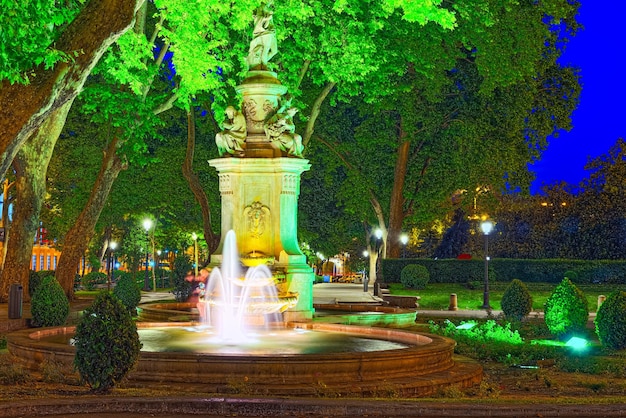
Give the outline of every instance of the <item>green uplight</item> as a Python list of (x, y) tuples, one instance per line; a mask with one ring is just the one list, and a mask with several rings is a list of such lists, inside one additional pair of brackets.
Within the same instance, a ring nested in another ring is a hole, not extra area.
[(586, 348), (588, 344), (587, 340), (577, 337), (572, 337), (571, 339), (566, 342), (565, 346), (568, 347), (578, 350), (580, 350)]

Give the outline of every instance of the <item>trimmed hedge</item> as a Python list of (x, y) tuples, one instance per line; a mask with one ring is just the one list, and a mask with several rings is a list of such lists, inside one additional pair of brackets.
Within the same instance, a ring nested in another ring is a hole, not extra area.
[[(526, 283), (560, 283), (566, 272), (575, 272), (578, 277), (570, 279), (577, 284), (605, 283), (614, 284), (626, 284), (626, 261), (602, 260), (576, 260), (554, 259), (539, 260), (521, 259), (492, 259), (489, 263), (489, 275), (490, 281), (496, 280), (504, 282), (509, 282), (514, 279), (518, 279)], [(484, 277), (484, 260), (480, 259), (463, 260), (453, 259), (405, 259), (382, 259), (381, 269), (383, 281), (387, 283), (400, 283), (402, 269), (408, 264), (420, 264), (428, 269), (430, 276), (430, 283), (465, 283), (473, 281), (482, 281)]]

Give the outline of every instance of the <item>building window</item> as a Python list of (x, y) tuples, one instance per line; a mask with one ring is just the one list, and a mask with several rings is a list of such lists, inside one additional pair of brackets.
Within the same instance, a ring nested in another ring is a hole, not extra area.
[(32, 264), (31, 269), (34, 271), (36, 271), (36, 265), (37, 257), (38, 256), (34, 255), (32, 257)]
[(39, 270), (44, 270), (44, 255), (40, 255)]
[(53, 270), (56, 270), (57, 266), (57, 256), (55, 255), (53, 259)]
[(46, 260), (46, 264), (47, 268), (46, 268), (47, 270), (51, 270), (51, 256), (49, 255), (47, 255)]

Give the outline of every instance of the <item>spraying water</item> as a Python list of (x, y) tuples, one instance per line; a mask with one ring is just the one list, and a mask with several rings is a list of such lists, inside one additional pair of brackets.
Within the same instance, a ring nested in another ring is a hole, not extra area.
[(234, 231), (230, 230), (226, 235), (223, 250), (223, 259), (221, 267), (213, 269), (205, 285), (205, 290), (198, 304), (198, 308), (203, 324), (214, 329), (216, 335), (225, 342), (236, 343), (248, 340), (251, 327), (267, 326), (272, 323), (281, 322), (280, 313), (296, 303), (290, 298), (279, 298), (271, 271), (266, 265), (262, 265), (251, 267), (243, 275)]

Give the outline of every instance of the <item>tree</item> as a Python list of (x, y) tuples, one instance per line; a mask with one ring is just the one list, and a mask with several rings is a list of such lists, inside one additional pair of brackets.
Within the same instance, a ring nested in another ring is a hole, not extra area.
[[(41, 184), (50, 155), (73, 100), (81, 90), (87, 77), (104, 52), (131, 24), (135, 10), (144, 1), (92, 0), (80, 9), (77, 2), (70, 1), (61, 6), (48, 2), (30, 3), (24, 14), (10, 8), (2, 8), (8, 15), (2, 16), (3, 30), (17, 35), (3, 45), (3, 49), (13, 41), (29, 47), (10, 49), (1, 55), (9, 64), (1, 72), (0, 105), (0, 176), (4, 176), (10, 164), (17, 157), (16, 163), (24, 176), (20, 190), (22, 211), (17, 210), (13, 233), (13, 245), (10, 241), (0, 288), (0, 300), (6, 300), (9, 276), (27, 288), (30, 254), (26, 262), (26, 254), (36, 228), (33, 224), (37, 219), (46, 188)], [(25, 42), (25, 37), (32, 35), (32, 42)], [(24, 31), (24, 26), (37, 29)], [(40, 147), (47, 151), (40, 153)]]
[[(20, 35), (13, 38), (9, 35), (5, 40), (15, 41), (18, 46), (13, 49), (11, 43), (3, 43), (3, 58), (9, 63), (7, 71), (2, 64), (0, 99), (0, 108), (2, 112), (0, 119), (0, 175), (4, 175), (22, 145), (45, 121), (51, 113), (77, 96), (92, 68), (109, 46), (128, 29), (133, 19), (136, 8), (142, 4), (143, 0), (128, 1), (124, 0), (90, 0), (82, 9), (77, 8), (78, 1), (65, 2), (65, 6), (58, 6), (54, 3), (39, 1), (29, 4), (28, 13), (22, 13), (21, 9), (5, 8), (3, 3), (2, 27), (6, 32)], [(21, 48), (24, 44), (34, 48)], [(25, 41), (33, 35), (32, 42)], [(44, 28), (52, 30), (48, 34)]]
[[(397, 58), (386, 62), (387, 66), (371, 76), (365, 84), (377, 88), (363, 89), (365, 100), (378, 99), (376, 103), (359, 106), (364, 117), (350, 146), (328, 131), (333, 124), (326, 123), (321, 134), (312, 138), (323, 141), (349, 168), (354, 178), (345, 183), (354, 190), (346, 193), (357, 206), (369, 200), (377, 227), (382, 230), (386, 244), (383, 248), (383, 255), (399, 256), (399, 234), (407, 218), (415, 225), (449, 209), (441, 206), (458, 189), (474, 190), (477, 184), (487, 184), (493, 190), (501, 191), (512, 186), (528, 187), (530, 176), (525, 165), (539, 156), (545, 145), (545, 138), (559, 128), (569, 129), (569, 116), (576, 105), (579, 89), (577, 77), (572, 69), (561, 69), (556, 64), (556, 35), (545, 21), (546, 13), (556, 20), (564, 19), (572, 30), (577, 28), (573, 17), (577, 6), (554, 1), (549, 4), (523, 4), (502, 8), (498, 5), (477, 15), (460, 13), (455, 31), (445, 31), (436, 25), (428, 25), (413, 34), (401, 22), (376, 40), (384, 51), (394, 50), (393, 43), (402, 45), (402, 51), (395, 50)], [(473, 6), (461, 3), (454, 3), (457, 12)], [(524, 54), (508, 47), (512, 44), (523, 46)], [(393, 169), (381, 168), (384, 163), (393, 164)], [(368, 179), (369, 173), (376, 173), (376, 179)], [(368, 152), (354, 152), (355, 146)]]

